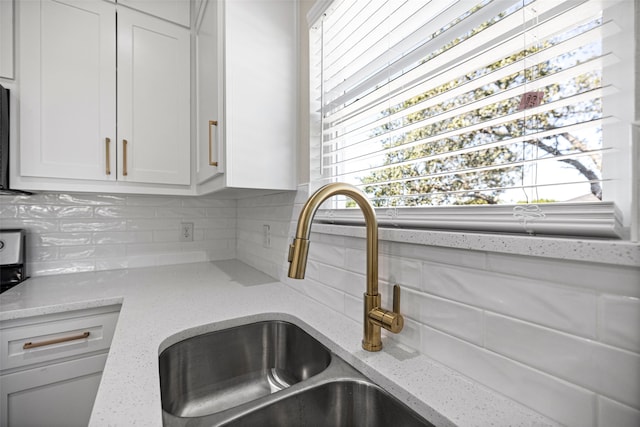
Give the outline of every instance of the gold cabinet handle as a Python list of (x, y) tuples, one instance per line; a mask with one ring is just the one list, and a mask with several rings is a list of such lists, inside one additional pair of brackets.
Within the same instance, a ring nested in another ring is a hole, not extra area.
[(32, 343), (34, 342), (28, 342), (23, 345), (23, 349), (28, 349), (40, 347), (45, 346), (71, 341), (78, 340), (86, 338), (90, 336), (90, 332), (88, 331), (81, 334), (67, 337), (38, 342)]
[(128, 175), (127, 166), (127, 149), (128, 141), (125, 139), (123, 139), (123, 176), (127, 176)]
[(212, 166), (218, 166), (218, 162), (213, 160), (212, 157), (212, 138), (213, 140), (212, 133), (212, 126), (218, 126), (218, 122), (213, 120), (209, 120), (209, 165)]
[(106, 165), (105, 169), (106, 175), (110, 175), (111, 174), (110, 165), (110, 138), (105, 138), (106, 154)]

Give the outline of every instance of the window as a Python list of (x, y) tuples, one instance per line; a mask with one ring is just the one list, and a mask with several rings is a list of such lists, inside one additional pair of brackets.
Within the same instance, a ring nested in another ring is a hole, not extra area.
[[(631, 123), (634, 119), (633, 1), (485, 0), (448, 2), (416, 0), (334, 0), (310, 29), (312, 128), (317, 129), (311, 177), (318, 183), (344, 181), (363, 189), (379, 212), (382, 224), (493, 231), (508, 231), (612, 237), (626, 235), (632, 213)], [(350, 200), (335, 200), (328, 215), (331, 221), (356, 222), (360, 212), (349, 212)]]

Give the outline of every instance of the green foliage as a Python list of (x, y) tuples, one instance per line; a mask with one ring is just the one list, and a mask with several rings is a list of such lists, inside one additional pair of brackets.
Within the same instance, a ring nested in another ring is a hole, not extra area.
[[(373, 202), (376, 207), (396, 206), (497, 204), (506, 188), (517, 184), (523, 175), (523, 167), (510, 164), (532, 158), (538, 153), (553, 156), (589, 151), (594, 143), (569, 133), (543, 138), (532, 138), (516, 144), (509, 143), (510, 139), (572, 124), (596, 119), (602, 117), (602, 108), (600, 100), (571, 104), (539, 114), (523, 116), (500, 124), (471, 131), (465, 129), (518, 112), (520, 96), (492, 103), (464, 114), (446, 114), (466, 104), (489, 98), (493, 95), (559, 72), (588, 58), (585, 54), (568, 53), (563, 57), (540, 63), (480, 87), (448, 98), (447, 93), (473, 80), (527, 57), (534, 60), (537, 53), (551, 46), (552, 40), (506, 57), (470, 74), (457, 77), (448, 82), (380, 112), (380, 116), (391, 118), (388, 123), (375, 129), (372, 135), (378, 137), (385, 153), (382, 167), (360, 178), (364, 191), (373, 197)], [(545, 104), (573, 95), (590, 91), (602, 85), (600, 73), (591, 72), (563, 81), (557, 81), (542, 88)], [(600, 159), (593, 157), (561, 160), (590, 180), (598, 180), (600, 176)], [(591, 193), (601, 198), (599, 183), (591, 184)], [(402, 112), (421, 104), (426, 107), (404, 116)], [(441, 54), (463, 40), (458, 39), (433, 55)], [(486, 28), (489, 24), (485, 23), (470, 33), (470, 37)], [(411, 125), (413, 130), (405, 132), (397, 131)], [(596, 130), (596, 145), (602, 141)], [(594, 56), (600, 52), (594, 47)], [(476, 151), (470, 149), (485, 146)], [(437, 119), (444, 114), (446, 119)]]

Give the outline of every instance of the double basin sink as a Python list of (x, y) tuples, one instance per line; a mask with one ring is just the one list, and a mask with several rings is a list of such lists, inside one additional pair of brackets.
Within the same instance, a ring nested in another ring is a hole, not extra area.
[(200, 426), (248, 427), (325, 426), (373, 427), (394, 425), (401, 426), (434, 426), (366, 377), (296, 325), (280, 321), (264, 321), (199, 335), (174, 344), (162, 352), (159, 357), (163, 426), (195, 427)]

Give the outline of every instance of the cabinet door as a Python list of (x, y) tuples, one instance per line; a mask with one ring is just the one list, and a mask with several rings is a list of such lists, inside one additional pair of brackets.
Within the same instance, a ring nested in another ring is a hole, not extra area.
[(0, 2), (0, 78), (4, 78), (13, 79), (14, 75), (14, 66), (13, 59), (14, 55), (13, 51), (14, 47), (13, 10), (14, 0), (5, 0)]
[(88, 425), (90, 416), (106, 360), (107, 353), (93, 356), (0, 376), (0, 427), (7, 427), (78, 427)]
[[(115, 179), (115, 159), (107, 159), (108, 149), (113, 153), (116, 135), (115, 122), (116, 91), (115, 58), (115, 14), (113, 5), (99, 0), (38, 0), (19, 2), (20, 30), (20, 85), (18, 94), (20, 101), (20, 175), (27, 176), (104, 180)], [(111, 141), (109, 149), (107, 138)]]
[(296, 36), (297, 10), (296, 1), (243, 0), (225, 2), (225, 76), (225, 146), (227, 162), (225, 166), (226, 184), (231, 187), (295, 190), (295, 162), (297, 77)]
[(190, 185), (190, 34), (188, 29), (124, 8), (118, 8), (118, 179), (131, 182)]
[(223, 171), (223, 146), (221, 136), (222, 119), (221, 114), (221, 84), (220, 61), (219, 2), (213, 1), (204, 1), (197, 25), (196, 41), (197, 61), (197, 130), (196, 134), (197, 142), (197, 177), (198, 183), (202, 183)]

